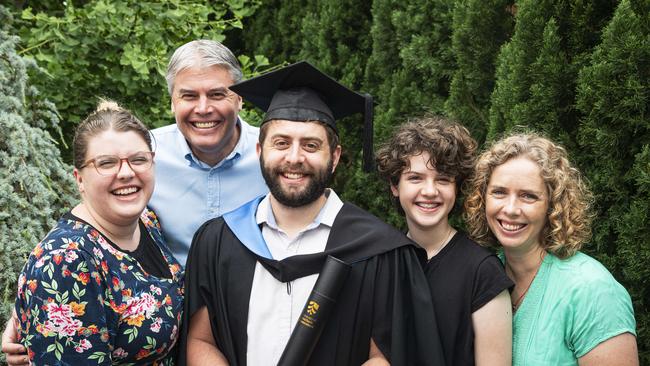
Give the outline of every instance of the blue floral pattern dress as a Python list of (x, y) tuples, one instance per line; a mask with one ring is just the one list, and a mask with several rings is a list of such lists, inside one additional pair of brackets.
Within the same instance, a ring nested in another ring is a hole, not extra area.
[(145, 210), (140, 219), (167, 261), (172, 278), (157, 278), (145, 272), (137, 261), (128, 254), (115, 249), (101, 233), (87, 223), (63, 217), (32, 252), (19, 278), (16, 311), (20, 320), (19, 333), (20, 340), (28, 349), (28, 354), (33, 365), (174, 365), (173, 355), (182, 316), (183, 292), (183, 270), (164, 243), (157, 219), (153, 212)]

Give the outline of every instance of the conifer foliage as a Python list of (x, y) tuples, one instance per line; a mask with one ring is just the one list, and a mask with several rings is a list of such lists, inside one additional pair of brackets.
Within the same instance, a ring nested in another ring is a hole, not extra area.
[[(574, 107), (577, 73), (585, 65), (588, 57), (598, 40), (598, 34), (615, 9), (614, 5), (607, 1), (578, 1), (520, 0), (515, 3), (516, 23), (512, 38), (502, 47), (495, 76), (496, 86), (491, 98), (490, 120), (488, 130), (488, 138), (494, 138), (516, 126), (526, 126), (544, 133), (573, 151), (577, 147), (574, 140), (579, 117)], [(586, 23), (590, 26), (582, 28)]]
[[(647, 282), (650, 277), (650, 216), (650, 1), (625, 0), (621, 3), (604, 32), (602, 41), (592, 55), (588, 66), (581, 70), (578, 81), (577, 106), (584, 116), (579, 127), (579, 141), (584, 151), (579, 156), (595, 190), (599, 212), (594, 240), (608, 267), (622, 275), (633, 298), (637, 317), (640, 349), (650, 350), (650, 341), (646, 335), (650, 329), (650, 287)], [(650, 358), (646, 353), (642, 358), (641, 364), (649, 364)]]
[[(272, 63), (278, 64), (295, 62), (298, 54), (300, 53), (303, 40), (302, 24), (307, 14), (316, 14), (314, 10), (314, 0), (266, 0), (262, 8), (256, 12), (254, 18), (248, 18), (244, 20), (244, 27), (245, 31), (241, 33), (242, 42), (234, 42), (231, 48), (234, 52), (241, 49), (254, 50), (260, 54), (267, 55)], [(256, 46), (246, 48), (248, 44)], [(310, 37), (304, 41), (312, 41)]]
[(467, 1), (456, 2), (453, 13), (452, 38), (452, 49), (455, 60), (457, 66), (453, 72), (449, 95), (445, 105), (445, 110), (448, 115), (462, 122), (470, 131), (475, 139), (480, 142), (484, 141), (487, 130), (489, 114), (490, 97), (494, 88), (494, 76), (496, 59), (501, 46), (512, 34), (514, 23), (514, 7), (511, 0), (471, 0)]
[(72, 168), (61, 161), (59, 147), (44, 128), (57, 128), (59, 123), (58, 114), (54, 105), (43, 98), (27, 76), (28, 68), (38, 72), (36, 64), (23, 58), (16, 54), (16, 45), (20, 38), (8, 34), (7, 29), (12, 19), (7, 10), (0, 6), (0, 23), (3, 27), (0, 31), (0, 266), (0, 292), (1, 296), (0, 321), (3, 328), (15, 300), (17, 277), (30, 251), (54, 224), (65, 209), (71, 207), (75, 198), (76, 186), (72, 177)]

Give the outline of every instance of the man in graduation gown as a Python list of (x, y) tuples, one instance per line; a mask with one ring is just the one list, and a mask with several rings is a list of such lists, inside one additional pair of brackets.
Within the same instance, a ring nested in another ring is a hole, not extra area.
[(230, 87), (230, 89), (267, 112), (262, 125), (257, 149), (265, 180), (271, 192), (201, 226), (194, 237), (186, 268), (186, 300), (181, 348), (179, 359), (181, 365), (275, 365), (279, 360), (327, 256), (331, 255), (351, 265), (351, 269), (307, 365), (360, 365), (366, 363), (402, 365), (435, 365), (444, 363), (427, 283), (420, 266), (426, 255), (401, 233), (358, 207), (341, 201), (334, 191), (326, 188), (337, 166), (341, 152), (334, 120), (358, 112), (366, 112), (366, 123), (369, 119), (371, 100), (344, 87), (306, 62), (301, 62)]

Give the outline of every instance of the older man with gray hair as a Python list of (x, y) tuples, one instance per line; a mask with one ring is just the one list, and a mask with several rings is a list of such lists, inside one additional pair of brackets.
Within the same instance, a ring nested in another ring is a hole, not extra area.
[(149, 206), (158, 214), (167, 242), (176, 258), (184, 265), (194, 233), (203, 222), (219, 216), (268, 191), (263, 179), (255, 150), (259, 129), (251, 126), (237, 116), (242, 106), (242, 98), (227, 88), (242, 79), (242, 73), (238, 61), (229, 49), (216, 41), (199, 40), (188, 43), (178, 48), (171, 57), (166, 77), (171, 98), (171, 107), (177, 123), (153, 130), (157, 144), (155, 160), (156, 166), (156, 187)]

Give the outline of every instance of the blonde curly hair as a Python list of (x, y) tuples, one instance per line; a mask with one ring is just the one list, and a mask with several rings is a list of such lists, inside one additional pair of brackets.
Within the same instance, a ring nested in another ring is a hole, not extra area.
[(534, 133), (518, 133), (495, 142), (480, 156), (474, 169), (474, 174), (467, 180), (464, 217), (471, 237), (478, 242), (486, 246), (498, 247), (499, 243), (489, 228), (485, 212), (485, 196), (490, 177), (495, 168), (514, 158), (525, 157), (536, 163), (540, 167), (542, 178), (549, 194), (549, 206), (547, 214), (548, 219), (541, 233), (541, 244), (544, 249), (560, 258), (566, 258), (575, 254), (591, 237), (591, 224), (594, 216), (592, 211), (593, 197), (581, 174), (570, 162), (565, 149), (546, 138)]

